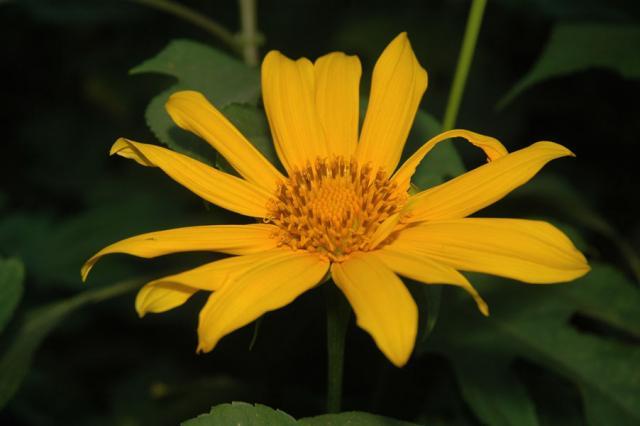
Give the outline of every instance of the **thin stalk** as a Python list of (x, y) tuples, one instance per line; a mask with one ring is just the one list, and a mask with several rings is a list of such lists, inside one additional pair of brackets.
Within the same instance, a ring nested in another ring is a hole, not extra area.
[(328, 368), (327, 397), (327, 412), (331, 413), (335, 413), (339, 412), (341, 408), (345, 341), (347, 328), (350, 316), (350, 306), (345, 298), (332, 282), (325, 283), (327, 308), (327, 342)]
[(130, 0), (130, 1), (169, 13), (194, 25), (206, 31), (221, 41), (237, 53), (242, 54), (242, 47), (232, 32), (228, 30), (220, 24), (214, 21), (205, 15), (198, 12), (186, 6), (171, 0)]
[(470, 10), (466, 26), (465, 34), (460, 52), (452, 86), (447, 105), (443, 122), (443, 131), (449, 130), (454, 127), (465, 88), (467, 78), (472, 61), (478, 36), (482, 22), (486, 4), (486, 0), (473, 0)]
[(247, 65), (254, 66), (258, 65), (258, 42), (257, 19), (257, 13), (256, 0), (239, 0), (241, 27), (241, 37), (242, 53), (244, 61)]

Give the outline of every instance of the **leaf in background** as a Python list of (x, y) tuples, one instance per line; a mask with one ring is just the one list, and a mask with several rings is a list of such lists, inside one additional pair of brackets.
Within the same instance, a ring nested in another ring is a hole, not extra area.
[(275, 426), (296, 425), (297, 423), (295, 419), (282, 411), (258, 404), (254, 405), (242, 402), (235, 402), (228, 404), (223, 404), (212, 407), (210, 413), (201, 415), (180, 424), (184, 426), (235, 425), (250, 426)]
[[(0, 219), (0, 247), (2, 251), (21, 258), (27, 267), (36, 286), (45, 285), (49, 288), (57, 286), (72, 288), (78, 288), (82, 286), (78, 269), (86, 259), (104, 246), (117, 240), (134, 234), (169, 227), (181, 219), (184, 211), (179, 202), (169, 203), (148, 192), (136, 192), (137, 186), (126, 195), (113, 200), (113, 205), (97, 207), (61, 221), (55, 221), (45, 215), (17, 211)], [(121, 278), (128, 270), (121, 267), (111, 267), (93, 278), (93, 283), (107, 283)], [(136, 222), (131, 218), (143, 218), (144, 222)]]
[(626, 78), (640, 78), (640, 56), (637, 49), (640, 44), (640, 27), (627, 25), (605, 24), (565, 23), (556, 25), (546, 46), (541, 56), (532, 68), (498, 103), (498, 108), (503, 108), (526, 89), (535, 84), (548, 79), (594, 68), (605, 68), (616, 72)]
[(640, 283), (640, 258), (633, 248), (606, 219), (596, 212), (580, 194), (566, 179), (556, 176), (545, 174), (537, 177), (532, 181), (510, 194), (510, 202), (522, 204), (522, 198), (535, 200), (532, 208), (540, 209), (542, 206), (545, 212), (549, 213), (548, 208), (552, 208), (554, 214), (563, 216), (568, 222), (582, 226), (607, 238), (616, 246), (629, 265), (636, 279)]
[(18, 389), (30, 366), (33, 355), (41, 343), (62, 319), (68, 314), (87, 304), (98, 302), (115, 297), (133, 290), (139, 287), (142, 283), (137, 281), (127, 281), (107, 287), (81, 293), (74, 297), (39, 308), (31, 312), (21, 326), (11, 344), (6, 350), (0, 360), (0, 404), (1, 410), (13, 396)]
[[(481, 420), (489, 424), (527, 424), (507, 414), (513, 414), (517, 406), (527, 407), (526, 394), (513, 390), (513, 375), (505, 370), (516, 357), (523, 358), (544, 366), (572, 380), (578, 387), (585, 403), (587, 420), (593, 425), (603, 424), (603, 419), (616, 419), (616, 425), (631, 425), (640, 423), (640, 394), (636, 391), (640, 378), (640, 346), (577, 330), (570, 322), (573, 316), (578, 313), (604, 322), (631, 336), (640, 337), (640, 292), (621, 274), (612, 267), (593, 263), (591, 272), (583, 278), (572, 283), (555, 286), (515, 286), (512, 282), (494, 277), (475, 275), (472, 281), (489, 302), (492, 312), (490, 318), (480, 318), (468, 300), (458, 293), (451, 304), (442, 309), (440, 323), (430, 340), (418, 350), (446, 353), (452, 360), (464, 395)], [(501, 369), (486, 385), (491, 391), (477, 392), (485, 368)], [(528, 424), (535, 424), (535, 417), (529, 417)], [(510, 400), (503, 399), (510, 394)]]
[(352, 412), (346, 412), (335, 414), (327, 414), (314, 417), (299, 419), (298, 424), (305, 426), (386, 426), (416, 426), (415, 424), (387, 417), (380, 416), (364, 412)]
[(19, 260), (14, 258), (4, 259), (0, 258), (0, 334), (12, 316), (23, 294), (24, 266)]
[[(220, 109), (222, 113), (268, 160), (282, 171), (284, 170), (276, 153), (275, 148), (271, 140), (269, 126), (264, 110), (260, 109), (253, 105), (247, 104), (232, 103)], [(224, 158), (220, 157), (217, 161), (222, 162), (225, 170), (233, 171)]]
[(223, 404), (212, 407), (210, 413), (201, 415), (193, 419), (183, 422), (181, 426), (203, 426), (231, 424), (241, 426), (337, 426), (343, 425), (356, 426), (415, 426), (415, 424), (362, 412), (347, 412), (336, 414), (329, 414), (304, 418), (297, 421), (285, 412), (259, 404), (254, 405), (242, 402), (235, 402), (228, 404)]
[(466, 354), (451, 354), (454, 368), (459, 372), (458, 379), (463, 397), (482, 421), (493, 426), (513, 425), (522, 426), (537, 426), (538, 422), (535, 407), (529, 396), (525, 387), (518, 379), (510, 367), (510, 360), (497, 357), (477, 357), (471, 358)]
[(251, 68), (215, 49), (197, 42), (186, 40), (174, 40), (156, 56), (144, 62), (131, 70), (131, 74), (157, 73), (175, 77), (178, 83), (153, 98), (146, 110), (146, 117), (148, 125), (161, 142), (174, 150), (214, 165), (215, 161), (214, 152), (207, 143), (175, 126), (165, 110), (164, 105), (171, 94), (180, 90), (195, 90), (203, 93), (208, 100), (220, 110), (232, 103), (256, 104), (260, 93), (260, 82), (258, 70)]

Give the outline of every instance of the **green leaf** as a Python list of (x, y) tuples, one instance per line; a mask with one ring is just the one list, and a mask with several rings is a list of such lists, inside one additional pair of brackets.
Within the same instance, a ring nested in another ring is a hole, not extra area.
[(148, 125), (161, 142), (174, 150), (214, 165), (215, 159), (214, 153), (207, 143), (175, 126), (166, 112), (164, 106), (169, 96), (178, 90), (195, 90), (203, 93), (208, 100), (220, 110), (233, 103), (256, 104), (260, 93), (260, 83), (258, 70), (251, 68), (219, 51), (203, 44), (187, 40), (174, 40), (157, 55), (131, 70), (131, 74), (150, 73), (158, 73), (176, 78), (176, 84), (152, 99), (146, 110), (146, 117)]
[(454, 368), (459, 372), (458, 379), (463, 397), (483, 423), (494, 426), (512, 425), (525, 426), (534, 426), (538, 425), (535, 407), (522, 383), (516, 377), (509, 364), (510, 359), (501, 359), (497, 357), (471, 358), (466, 354), (458, 353), (452, 356)]
[(296, 420), (283, 411), (273, 409), (263, 405), (257, 404), (255, 406), (244, 402), (232, 402), (234, 403), (217, 405), (211, 409), (210, 413), (201, 415), (193, 419), (180, 423), (184, 426), (234, 425), (239, 426), (276, 426), (297, 425)]
[[(167, 226), (174, 220), (184, 220), (185, 212), (181, 200), (173, 198), (170, 203), (165, 194), (157, 194), (141, 185), (130, 184), (128, 193), (115, 197), (110, 197), (108, 204), (104, 202), (95, 207), (61, 220), (54, 220), (46, 214), (16, 211), (0, 218), (0, 247), (4, 247), (11, 255), (21, 258), (29, 271), (32, 286), (45, 286), (49, 288), (60, 286), (77, 289), (82, 286), (79, 273), (79, 266), (98, 250), (117, 239)], [(105, 284), (119, 280), (131, 269), (122, 264), (105, 270), (92, 278), (92, 283), (100, 282)], [(145, 218), (144, 223), (137, 223), (130, 219), (134, 217)]]
[(336, 414), (329, 414), (304, 418), (297, 421), (285, 412), (258, 404), (254, 405), (242, 402), (234, 402), (229, 404), (223, 404), (212, 407), (210, 413), (199, 416), (181, 423), (182, 426), (232, 425), (241, 426), (287, 426), (291, 425), (310, 426), (414, 426), (414, 424), (389, 418), (362, 412), (347, 412)]
[(253, 105), (233, 103), (224, 107), (221, 111), (242, 134), (274, 165), (279, 166), (281, 171), (285, 170), (281, 166), (271, 139), (268, 121), (264, 111)]
[(498, 104), (498, 108), (502, 108), (528, 88), (544, 80), (594, 68), (605, 68), (616, 72), (626, 78), (640, 78), (640, 57), (637, 53), (637, 49), (640, 44), (640, 27), (626, 25), (610, 24), (565, 23), (556, 25), (542, 54), (532, 68), (501, 100)]
[(29, 314), (17, 333), (14, 340), (0, 359), (0, 403), (1, 410), (14, 395), (28, 371), (34, 353), (44, 339), (66, 315), (90, 303), (95, 303), (118, 296), (138, 288), (142, 282), (136, 280), (124, 282), (104, 288), (84, 292), (74, 297), (39, 308)]
[[(413, 183), (422, 189), (431, 187), (441, 183), (466, 171), (463, 163), (453, 144), (449, 142), (445, 142), (437, 145), (425, 158), (418, 167), (412, 179)], [(430, 139), (441, 132), (441, 124), (431, 115), (419, 109), (417, 113), (407, 146), (406, 152), (407, 156), (411, 154)]]
[(14, 258), (4, 259), (0, 258), (0, 334), (12, 316), (23, 294), (24, 266), (19, 260)]
[[(515, 358), (523, 358), (544, 366), (572, 380), (578, 387), (586, 405), (594, 404), (585, 411), (590, 424), (597, 425), (611, 415), (619, 425), (640, 423), (640, 394), (637, 390), (640, 379), (640, 346), (577, 330), (571, 323), (572, 316), (578, 313), (592, 317), (637, 337), (640, 314), (640, 291), (614, 268), (594, 263), (589, 274), (573, 283), (554, 286), (515, 286), (512, 282), (494, 277), (474, 276), (472, 281), (489, 302), (493, 314), (488, 318), (479, 317), (466, 296), (457, 292), (451, 304), (442, 310), (440, 324), (428, 342), (420, 350), (443, 352), (451, 358), (464, 394), (477, 415), (489, 424), (535, 424), (535, 418), (530, 416), (527, 423), (522, 420), (507, 419), (504, 412), (527, 406), (526, 394), (514, 390), (513, 377), (504, 370), (485, 378), (479, 377), (492, 365), (508, 366)], [(483, 393), (475, 390), (484, 379), (491, 390)], [(505, 407), (504, 395), (510, 391), (512, 401), (510, 407)], [(492, 409), (501, 405), (500, 411)], [(466, 361), (460, 362), (462, 356)]]
[(415, 424), (390, 418), (363, 412), (345, 412), (337, 414), (327, 414), (309, 418), (304, 418), (299, 420), (298, 424), (306, 426), (364, 426), (415, 426)]

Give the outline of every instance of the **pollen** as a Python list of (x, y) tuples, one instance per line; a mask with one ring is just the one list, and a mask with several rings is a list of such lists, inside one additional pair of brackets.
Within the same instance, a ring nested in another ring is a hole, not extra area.
[(288, 179), (280, 183), (275, 195), (268, 204), (269, 216), (267, 220), (278, 227), (275, 237), (279, 240), (279, 244), (320, 254), (334, 262), (341, 262), (353, 252), (373, 250), (386, 242), (373, 238), (380, 225), (391, 216), (402, 211), (407, 199), (407, 193), (397, 190), (397, 185), (386, 177), (385, 173), (381, 170), (374, 171), (369, 164), (361, 166), (353, 159), (346, 161), (342, 156), (329, 159), (319, 159), (303, 168), (291, 170)]

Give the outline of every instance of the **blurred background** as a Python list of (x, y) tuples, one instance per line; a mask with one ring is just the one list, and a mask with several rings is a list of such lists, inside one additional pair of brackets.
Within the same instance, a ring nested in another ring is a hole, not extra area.
[[(84, 260), (107, 244), (138, 233), (190, 225), (235, 221), (234, 216), (210, 207), (160, 173), (108, 155), (111, 144), (120, 136), (150, 143), (159, 142), (144, 120), (148, 102), (176, 80), (158, 73), (129, 75), (129, 70), (161, 52), (172, 39), (191, 39), (235, 56), (224, 43), (190, 23), (138, 1), (23, 0), (0, 2), (0, 66), (3, 128), (0, 176), (0, 255), (10, 276), (23, 283), (10, 295), (0, 289), (0, 297), (17, 301), (0, 312), (0, 399), (7, 403), (0, 415), (0, 425), (170, 425), (208, 411), (212, 405), (237, 400), (261, 403), (284, 410), (296, 418), (323, 413), (326, 367), (324, 300), (321, 290), (311, 291), (286, 308), (266, 315), (257, 332), (253, 324), (229, 336), (211, 354), (195, 355), (197, 314), (205, 298), (196, 297), (178, 310), (138, 319), (133, 306), (134, 292), (107, 290), (111, 284), (133, 277), (154, 277), (195, 266), (213, 257), (205, 255), (177, 255), (149, 261), (117, 255), (101, 261), (86, 285), (80, 282), (79, 269)], [(558, 321), (622, 348), (620, 353), (595, 345), (586, 368), (600, 363), (608, 368), (593, 374), (571, 368), (578, 346), (556, 361), (565, 367), (555, 369), (546, 361), (522, 356), (522, 349), (486, 357), (488, 365), (506, 364), (527, 396), (504, 409), (512, 414), (495, 417), (459, 374), (470, 361), (445, 356), (452, 346), (447, 327), (455, 328), (457, 312), (479, 321), (470, 303), (454, 290), (445, 291), (437, 325), (405, 369), (395, 369), (381, 355), (369, 337), (352, 324), (347, 338), (344, 409), (366, 411), (425, 424), (514, 424), (523, 412), (529, 424), (596, 424), (612, 412), (629, 424), (640, 420), (637, 401), (639, 379), (622, 379), (595, 393), (583, 388), (600, 374), (620, 376), (628, 363), (637, 370), (640, 315), (637, 298), (640, 208), (637, 177), (640, 125), (640, 3), (634, 1), (490, 0), (487, 7), (457, 126), (496, 137), (513, 151), (539, 140), (553, 140), (576, 152), (578, 158), (553, 161), (532, 183), (480, 215), (546, 218), (566, 230), (593, 262), (608, 265), (596, 273), (601, 290), (587, 301), (592, 310), (572, 308)], [(291, 57), (317, 57), (335, 49), (360, 56), (363, 66), (362, 94), (366, 96), (374, 62), (391, 38), (406, 30), (419, 60), (429, 73), (429, 87), (420, 108), (438, 121), (442, 119), (471, 2), (462, 0), (396, 1), (263, 1), (258, 2), (258, 28), (264, 39), (260, 54), (276, 48)], [(180, 2), (235, 32), (239, 29), (238, 4), (233, 0)], [(513, 309), (542, 300), (556, 300), (554, 290), (534, 291), (517, 283), (504, 283), (507, 293), (490, 296), (493, 283), (486, 283), (488, 302), (502, 300)], [(479, 380), (476, 392), (506, 398), (511, 392), (504, 382)], [(454, 143), (467, 169), (482, 164), (481, 155), (459, 143)], [(625, 401), (605, 410), (596, 395), (612, 401), (624, 394)], [(494, 335), (489, 333), (478, 344), (481, 350), (491, 347)], [(102, 288), (107, 292), (79, 299), (79, 295)], [(425, 141), (416, 129), (409, 146)], [(611, 280), (624, 290), (606, 290)], [(562, 338), (553, 345), (570, 344)]]

